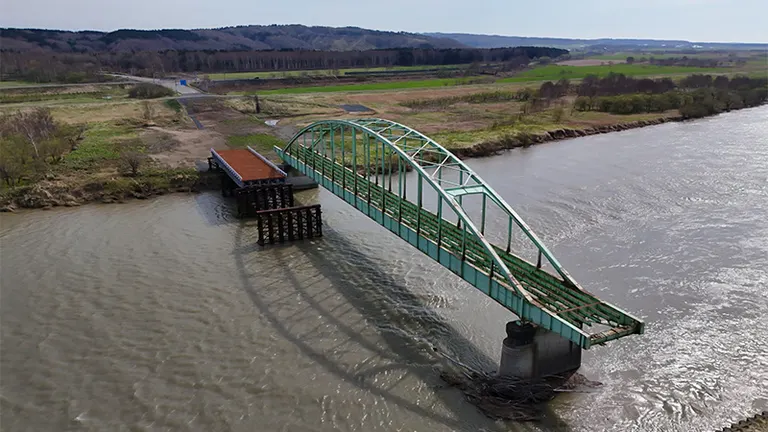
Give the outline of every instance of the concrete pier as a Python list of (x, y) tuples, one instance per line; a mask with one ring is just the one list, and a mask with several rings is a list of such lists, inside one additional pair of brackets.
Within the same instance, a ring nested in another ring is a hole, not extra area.
[(527, 379), (536, 379), (555, 375), (568, 377), (581, 366), (581, 347), (558, 335), (532, 324), (519, 321), (508, 322), (506, 328), (507, 336), (503, 342), (499, 371), (498, 375)]

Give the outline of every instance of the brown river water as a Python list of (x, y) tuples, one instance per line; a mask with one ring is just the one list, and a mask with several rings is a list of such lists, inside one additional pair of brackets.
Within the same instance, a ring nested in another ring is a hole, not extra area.
[(513, 315), (328, 192), (317, 190), (301, 193), (299, 200), (323, 204), (325, 228), (323, 239), (263, 249), (256, 246), (254, 223), (232, 218), (232, 203), (213, 193), (168, 196), (146, 201), (0, 215), (0, 426), (7, 431), (711, 431), (768, 407), (768, 106), (699, 120), (563, 141), (468, 161), (536, 230), (571, 274), (588, 290), (646, 320), (648, 332), (586, 351), (581, 373), (604, 384), (594, 392), (563, 394), (550, 403), (542, 422), (522, 424), (489, 420), (439, 377), (445, 356), (485, 371), (496, 368), (506, 323)]

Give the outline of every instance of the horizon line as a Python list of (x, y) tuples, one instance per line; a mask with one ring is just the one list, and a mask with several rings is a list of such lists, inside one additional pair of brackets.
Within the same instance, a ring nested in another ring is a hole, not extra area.
[(530, 36), (477, 33), (446, 31), (427, 31), (419, 32), (396, 30), (386, 30), (374, 29), (356, 26), (343, 26), (309, 25), (295, 23), (285, 24), (246, 24), (190, 28), (146, 28), (124, 27), (111, 30), (97, 30), (84, 28), (78, 29), (68, 29), (45, 27), (22, 27), (0, 26), (0, 30), (12, 30), (47, 31), (81, 33), (89, 32), (102, 33), (110, 33), (127, 30), (140, 31), (153, 31), (176, 30), (188, 31), (217, 30), (244, 27), (280, 27), (299, 26), (311, 28), (325, 28), (338, 29), (349, 28), (390, 33), (403, 33), (436, 37), (431, 35), (443, 35), (446, 39), (450, 35), (478, 36), (508, 38), (539, 39), (558, 39), (576, 41), (588, 41), (611, 40), (615, 41), (632, 40), (663, 42), (683, 42), (693, 44), (729, 44), (752, 45), (768, 45), (768, 41), (760, 42), (748, 41), (729, 42), (715, 41), (698, 41), (675, 38), (633, 37), (612, 37), (608, 36), (591, 38), (579, 37), (547, 36)]

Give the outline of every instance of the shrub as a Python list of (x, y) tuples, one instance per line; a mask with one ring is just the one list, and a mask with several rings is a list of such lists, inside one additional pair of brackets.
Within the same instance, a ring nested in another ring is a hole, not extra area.
[(118, 150), (120, 157), (120, 161), (123, 167), (130, 175), (135, 176), (137, 175), (141, 167), (147, 159), (147, 157), (143, 143), (139, 140), (129, 140), (118, 144)]
[(174, 99), (170, 99), (165, 101), (166, 106), (167, 106), (173, 110), (178, 113), (182, 111), (182, 107), (178, 100)]
[(565, 115), (565, 110), (563, 106), (556, 106), (552, 111), (552, 119), (554, 123), (560, 123), (563, 119)]
[(578, 96), (574, 102), (574, 109), (578, 111), (587, 111), (591, 109), (591, 103), (589, 98), (584, 96)]
[(130, 98), (147, 99), (157, 98), (171, 96), (175, 94), (172, 90), (156, 84), (147, 83), (137, 84), (137, 85), (130, 89), (128, 95)]

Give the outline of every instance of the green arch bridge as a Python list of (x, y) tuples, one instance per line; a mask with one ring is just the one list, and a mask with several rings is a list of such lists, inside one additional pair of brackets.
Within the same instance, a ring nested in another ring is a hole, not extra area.
[[(643, 333), (645, 323), (586, 291), (573, 279), (525, 222), (492, 188), (452, 153), (428, 137), (406, 126), (387, 120), (371, 118), (365, 119), (318, 121), (299, 131), (285, 148), (274, 147), (277, 153), (285, 163), (306, 175), (502, 305), (522, 319), (559, 335), (584, 349), (629, 335)], [(530, 260), (524, 259), (518, 247), (533, 254)]]

